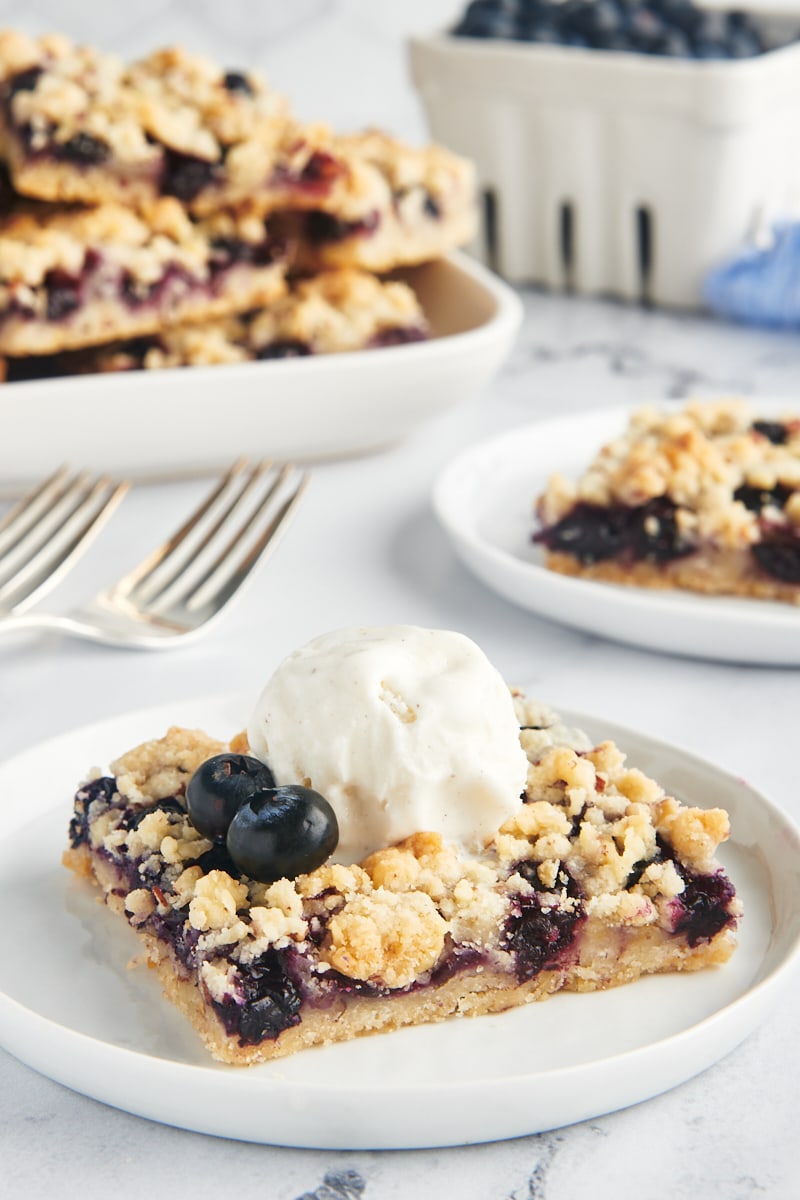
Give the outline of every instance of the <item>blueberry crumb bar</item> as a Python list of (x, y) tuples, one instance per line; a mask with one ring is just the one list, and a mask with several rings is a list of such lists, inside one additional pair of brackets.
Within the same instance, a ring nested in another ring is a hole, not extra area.
[[(508, 1009), (564, 989), (585, 992), (630, 982), (647, 973), (696, 970), (725, 962), (733, 952), (740, 907), (730, 880), (714, 857), (729, 832), (726, 812), (685, 806), (627, 761), (614, 742), (593, 742), (563, 725), (552, 711), (515, 691), (514, 704), (529, 768), (523, 801), (480, 853), (468, 854), (425, 830), (371, 854), (357, 866), (328, 862), (294, 878), (259, 884), (234, 864), (226, 848), (199, 834), (186, 813), (186, 787), (195, 770), (226, 747), (205, 733), (178, 728), (121, 756), (106, 776), (97, 771), (77, 792), (64, 864), (99, 887), (107, 904), (136, 930), (170, 1000), (185, 1013), (214, 1057), (226, 1063), (247, 1065), (373, 1032)], [(240, 734), (231, 747), (247, 753), (247, 740)]]
[(270, 305), (213, 321), (171, 327), (137, 339), (52, 355), (5, 359), (5, 381), (12, 382), (69, 375), (226, 364), (373, 349), (418, 342), (428, 337), (427, 319), (412, 289), (400, 281), (383, 281), (365, 272), (344, 269), (328, 271), (307, 279), (295, 280), (289, 290)]
[(535, 503), (540, 526), (533, 539), (544, 547), (549, 569), (587, 579), (654, 588), (676, 588), (800, 604), (800, 417), (791, 414), (761, 419), (742, 400), (727, 398), (714, 401), (695, 401), (676, 413), (647, 407), (635, 412), (623, 434), (602, 447), (576, 482), (555, 474)]
[(350, 266), (381, 272), (434, 259), (472, 240), (476, 230), (475, 180), (471, 162), (436, 144), (413, 148), (378, 130), (336, 138), (335, 152), (349, 166), (349, 189), (334, 191), (326, 204), (305, 211), (281, 214), (287, 231), (297, 243), (297, 263), (301, 269), (316, 270), (327, 267)]
[(3, 154), (18, 192), (47, 201), (93, 204), (116, 202), (137, 208), (163, 195), (175, 197), (200, 215), (258, 196), (266, 206), (318, 203), (347, 170), (330, 150), (330, 133), (323, 127), (301, 127), (290, 115), (285, 100), (253, 72), (225, 71), (210, 60), (170, 46), (129, 65), (90, 46), (79, 46), (63, 35), (51, 34), (36, 39), (15, 31), (0, 32), (0, 124)]
[(86, 210), (24, 203), (0, 221), (0, 353), (11, 355), (39, 355), (152, 333), (167, 325), (200, 320), (268, 304), (285, 291), (286, 244), (262, 222), (230, 213), (218, 213), (202, 221), (192, 220), (176, 199), (162, 198), (139, 212), (111, 203)]

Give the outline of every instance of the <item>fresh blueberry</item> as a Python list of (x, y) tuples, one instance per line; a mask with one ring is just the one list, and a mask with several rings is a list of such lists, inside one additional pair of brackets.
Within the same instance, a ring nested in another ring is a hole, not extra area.
[(284, 877), (291, 878), (312, 871), (324, 863), (338, 845), (339, 833), (337, 818), (328, 801), (317, 792), (299, 785), (288, 785), (260, 790), (240, 807), (231, 821), (227, 835), (227, 847), (231, 857), (242, 872), (260, 882), (271, 882)]
[(241, 806), (263, 790), (274, 786), (273, 776), (265, 764), (250, 756), (232, 753), (223, 753), (204, 762), (193, 775), (187, 787), (186, 798), (189, 817), (198, 831), (215, 842), (224, 843), (233, 817)]

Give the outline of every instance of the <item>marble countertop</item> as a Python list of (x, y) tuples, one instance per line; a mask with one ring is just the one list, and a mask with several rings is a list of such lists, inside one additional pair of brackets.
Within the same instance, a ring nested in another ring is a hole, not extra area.
[[(157, 703), (175, 704), (202, 693), (257, 689), (282, 655), (326, 629), (344, 625), (406, 622), (459, 629), (478, 641), (503, 674), (554, 704), (601, 715), (687, 749), (747, 779), (800, 821), (800, 798), (788, 760), (800, 708), (797, 671), (684, 659), (610, 643), (541, 619), (497, 597), (461, 567), (430, 509), (430, 486), (441, 467), (463, 446), (535, 419), (652, 399), (677, 403), (690, 394), (796, 395), (800, 378), (800, 342), (794, 337), (735, 328), (697, 316), (662, 313), (532, 291), (523, 292), (525, 319), (516, 347), (498, 378), (480, 395), (428, 423), (406, 442), (379, 454), (318, 466), (288, 539), (227, 620), (191, 648), (155, 655), (116, 651), (45, 636), (19, 638), (0, 645), (0, 759), (77, 726)], [(277, 1148), (212, 1138), (140, 1119), (75, 1094), (0, 1052), (3, 1195), (36, 1200), (56, 1194), (136, 1200), (148, 1192), (200, 1200), (230, 1193), (240, 1200), (393, 1200), (457, 1195), (462, 1200), (609, 1200), (620, 1196), (680, 1200), (712, 1194), (735, 1200), (764, 1195), (781, 1200), (797, 1195), (796, 1098), (800, 1064), (800, 1024), (789, 992), (755, 1034), (704, 1074), (646, 1103), (560, 1130), (493, 1144), (439, 1150), (354, 1153)], [(263, 61), (309, 116), (320, 116), (324, 97), (332, 120), (346, 128), (374, 120), (412, 138), (421, 131), (420, 112), (405, 75), (401, 42), (410, 33), (437, 27), (461, 6), (449, 3), (300, 0), (291, 6), (228, 0), (225, 6), (179, 0), (142, 0), (130, 12), (97, 3), (63, 5), (41, 0), (26, 18), (32, 29), (73, 23), (69, 31), (133, 53), (172, 38), (222, 53), (229, 62)], [(65, 603), (123, 572), (159, 532), (177, 523), (204, 491), (201, 481), (135, 487), (102, 539), (63, 587)], [(346, 86), (331, 88), (330, 61), (345, 65)], [(381, 90), (363, 66), (367, 52), (378, 66)], [(0, 17), (10, 23), (11, 4), (0, 0)]]

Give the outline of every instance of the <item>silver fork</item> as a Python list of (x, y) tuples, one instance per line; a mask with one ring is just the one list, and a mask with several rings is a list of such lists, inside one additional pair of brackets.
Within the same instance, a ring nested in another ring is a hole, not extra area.
[(64, 615), (39, 611), (13, 614), (0, 621), (0, 634), (28, 630), (43, 629), (122, 647), (157, 649), (182, 643), (205, 630), (240, 591), (257, 566), (277, 544), (308, 482), (308, 474), (289, 464), (276, 469), (268, 461), (249, 466), (245, 458), (236, 462), (197, 509), (173, 535), (118, 581), (97, 594), (87, 605)]
[(116, 509), (129, 487), (127, 482), (114, 483), (106, 477), (92, 479), (87, 471), (73, 476), (67, 467), (62, 467), (19, 501), (0, 521), (0, 614), (25, 611), (59, 583), (92, 542)]

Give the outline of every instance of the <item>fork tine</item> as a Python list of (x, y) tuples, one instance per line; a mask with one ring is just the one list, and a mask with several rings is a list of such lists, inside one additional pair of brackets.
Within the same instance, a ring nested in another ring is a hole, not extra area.
[[(169, 576), (145, 588), (138, 588), (132, 601), (163, 609), (180, 602), (205, 578), (215, 570), (228, 553), (232, 552), (233, 542), (229, 544), (219, 557), (207, 567), (222, 538), (233, 526), (234, 520), (242, 509), (246, 501), (252, 498), (257, 486), (272, 468), (272, 464), (265, 461), (253, 466), (241, 483), (240, 491), (228, 504), (194, 549), (192, 554), (176, 565)], [(267, 504), (284, 478), (283, 472), (272, 480), (261, 503)], [(237, 537), (245, 536), (249, 525), (255, 518), (255, 512), (241, 527)]]
[(0, 554), (4, 554), (9, 548), (15, 544), (51, 505), (61, 486), (69, 474), (69, 469), (65, 464), (19, 500), (5, 515), (0, 522)]
[(186, 520), (177, 531), (115, 584), (112, 590), (115, 599), (129, 598), (134, 591), (146, 590), (148, 584), (160, 569), (168, 564), (186, 548), (186, 544), (192, 535), (224, 500), (237, 483), (247, 464), (247, 458), (239, 458), (218, 482), (196, 510)]
[(61, 522), (55, 529), (49, 521), (47, 539), (32, 535), (40, 533), (37, 526), (32, 529), (29, 536), (18, 543), (17, 550), (25, 550), (28, 554), (0, 586), (0, 602), (4, 608), (18, 611), (32, 604), (61, 580), (77, 558), (89, 545), (116, 509), (130, 486), (126, 481), (116, 484), (104, 477), (96, 481), (93, 486), (83, 485), (81, 499), (67, 511), (59, 514)]
[(287, 480), (294, 468), (288, 463), (281, 470), (276, 480), (253, 513), (230, 540), (201, 580), (197, 582), (185, 601), (187, 609), (192, 612), (204, 605), (209, 605), (214, 613), (219, 612), (240, 589), (257, 564), (266, 559), (266, 551), (274, 549), (279, 540), (279, 533), (287, 527), (288, 520), (306, 488), (310, 477), (308, 472), (302, 472), (293, 490), (282, 502), (256, 540), (251, 544), (242, 558), (235, 565), (234, 554), (267, 514), (278, 489)]

